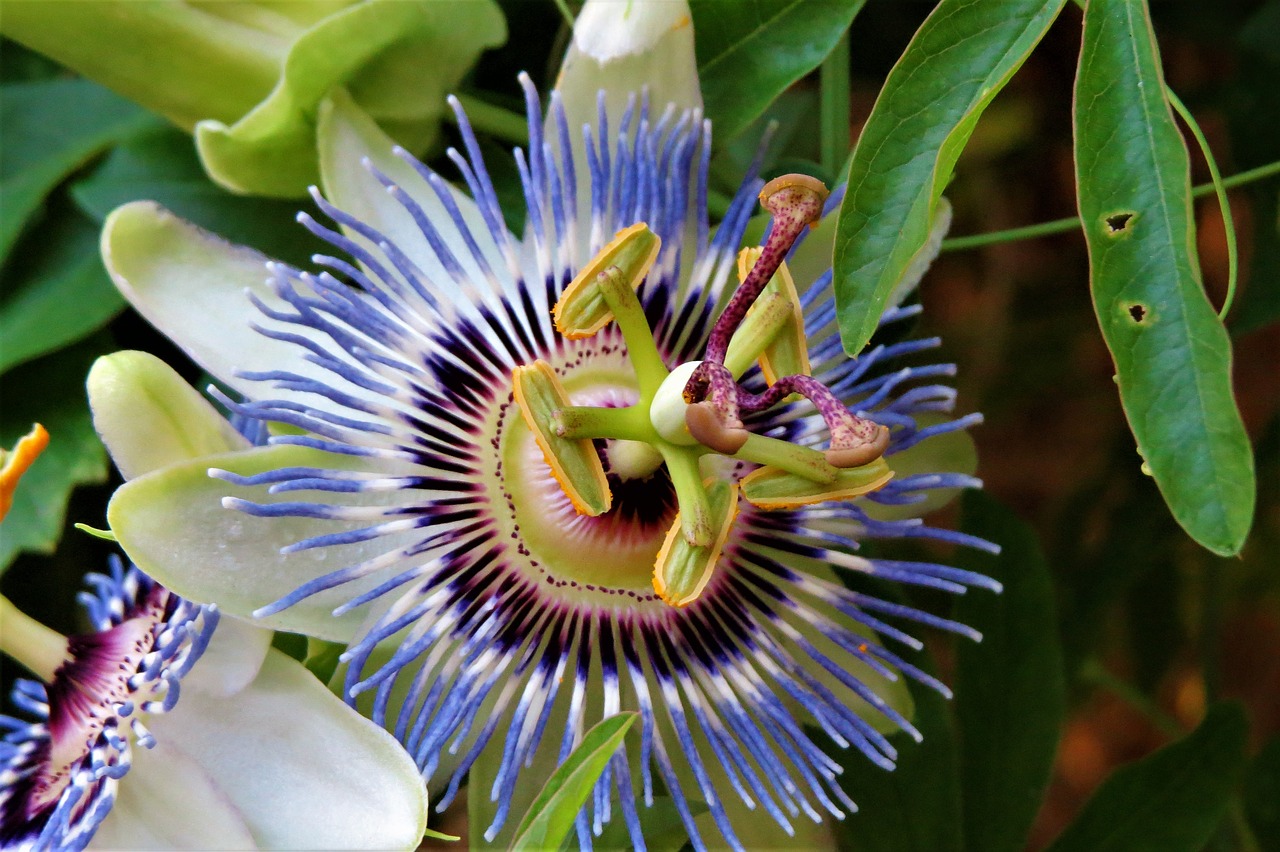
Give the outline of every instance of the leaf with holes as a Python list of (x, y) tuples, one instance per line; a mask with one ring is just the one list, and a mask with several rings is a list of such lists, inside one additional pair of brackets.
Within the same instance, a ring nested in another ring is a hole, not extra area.
[(983, 111), (1021, 65), (1055, 19), (1066, 0), (943, 0), (919, 29), (887, 79), (853, 152), (847, 179), (848, 190), (842, 203), (834, 250), (835, 287), (841, 335), (846, 351), (854, 355), (865, 346), (900, 280), (927, 245), (942, 192)]
[(760, 115), (777, 96), (803, 76), (819, 66), (849, 26), (866, 0), (689, 0), (694, 24), (698, 69), (707, 114), (713, 121), (717, 140), (727, 141)]
[(1090, 4), (1085, 15), (1084, 38), (1075, 90), (1075, 152), (1080, 213), (1089, 249), (1093, 301), (1103, 334), (1115, 363), (1121, 400), (1140, 452), (1178, 523), (1199, 543), (1220, 556), (1240, 551), (1252, 522), (1255, 488), (1252, 454), (1231, 389), (1231, 342), (1203, 291), (1196, 252), (1187, 150), (1164, 97), (1159, 55), (1146, 6), (1140, 2)]

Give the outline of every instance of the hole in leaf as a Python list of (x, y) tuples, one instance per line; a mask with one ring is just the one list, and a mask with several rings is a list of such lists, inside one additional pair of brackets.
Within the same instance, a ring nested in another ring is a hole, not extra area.
[(1147, 313), (1146, 307), (1141, 304), (1136, 303), (1128, 307), (1128, 312), (1130, 316), (1135, 323), (1142, 323), (1146, 317)]
[(1122, 212), (1105, 217), (1105, 222), (1110, 234), (1114, 235), (1126, 231), (1130, 222), (1133, 218), (1135, 214), (1131, 212)]

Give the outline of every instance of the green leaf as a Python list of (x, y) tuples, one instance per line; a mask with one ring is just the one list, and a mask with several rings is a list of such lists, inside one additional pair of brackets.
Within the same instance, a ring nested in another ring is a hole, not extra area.
[(6, 375), (4, 404), (0, 408), (0, 446), (9, 447), (37, 421), (43, 424), (51, 437), (47, 448), (26, 473), (17, 488), (11, 510), (0, 525), (0, 570), (5, 569), (19, 552), (51, 553), (62, 533), (67, 502), (72, 490), (79, 484), (105, 481), (107, 473), (106, 454), (94, 431), (83, 388), (84, 377), (92, 360), (105, 347), (103, 341), (88, 341), (73, 348), (30, 363)]
[(1245, 777), (1243, 794), (1245, 811), (1251, 827), (1258, 839), (1262, 852), (1280, 852), (1280, 737), (1273, 737), (1262, 749), (1250, 764)]
[(1231, 702), (1213, 705), (1202, 722), (1191, 734), (1143, 759), (1118, 769), (1103, 783), (1086, 804), (1077, 818), (1050, 847), (1051, 852), (1096, 852), (1150, 850), (1195, 852), (1204, 846), (1223, 817), (1240, 772), (1244, 766), (1248, 724), (1241, 706)]
[(943, 0), (925, 21), (886, 80), (853, 152), (835, 243), (834, 282), (841, 335), (846, 352), (857, 354), (870, 338), (895, 287), (928, 241), (938, 202), (963, 149), (984, 110), (1021, 65), (1055, 19), (1066, 0)]
[(849, 26), (866, 0), (690, 0), (699, 72), (707, 117), (711, 118), (718, 142), (732, 138), (763, 113), (770, 103), (793, 83), (819, 66)]
[(82, 80), (57, 80), (0, 86), (0, 185), (0, 264), (4, 263), (28, 220), (35, 214), (44, 199), (63, 179), (109, 145), (159, 123), (152, 115), (98, 85)]
[(123, 309), (124, 302), (103, 267), (98, 250), (98, 228), (74, 211), (38, 228), (27, 241), (39, 248), (28, 256), (21, 252), (10, 270), (11, 282), (0, 299), (0, 374), (16, 365), (53, 351), (82, 338), (104, 325)]
[(517, 828), (511, 850), (557, 848), (568, 834), (578, 813), (584, 805), (596, 782), (623, 741), (625, 734), (639, 715), (635, 713), (622, 713), (605, 719), (587, 731), (578, 747), (553, 773)]
[(982, 573), (1005, 585), (999, 596), (975, 589), (957, 599), (953, 617), (983, 633), (982, 643), (960, 641), (956, 653), (955, 708), (960, 745), (960, 765), (966, 848), (994, 852), (1021, 850), (1049, 779), (1065, 710), (1065, 690), (1051, 576), (1034, 532), (1014, 514), (981, 491), (966, 492), (962, 506), (962, 528), (966, 532), (999, 544), (1003, 551), (997, 556), (970, 549), (963, 550), (958, 567)]
[[(860, 809), (840, 823), (840, 848), (860, 852), (905, 852), (958, 850), (962, 847), (960, 794), (956, 746), (945, 699), (936, 692), (913, 681), (909, 684), (916, 708), (913, 723), (924, 737), (920, 744), (903, 732), (889, 738), (898, 752), (897, 769), (888, 773), (854, 753), (844, 760), (845, 770), (839, 782)], [(932, 667), (924, 658), (911, 661), (927, 671)]]
[(303, 661), (308, 670), (322, 682), (328, 683), (334, 675), (340, 661), (340, 657), (347, 647), (343, 644), (307, 636), (306, 655)]
[(308, 265), (310, 256), (324, 246), (294, 219), (302, 204), (295, 200), (283, 200), (235, 195), (211, 182), (204, 172), (189, 136), (173, 128), (158, 128), (153, 132), (142, 134), (114, 148), (91, 175), (72, 184), (71, 197), (84, 212), (101, 223), (113, 209), (134, 200), (153, 200), (182, 218), (211, 231), (232, 242), (254, 248), (271, 257), (297, 265)]
[(1218, 555), (1233, 555), (1241, 550), (1252, 521), (1256, 485), (1251, 450), (1232, 394), (1230, 339), (1203, 292), (1196, 253), (1187, 151), (1164, 98), (1159, 56), (1145, 3), (1092, 3), (1085, 13), (1084, 38), (1075, 91), (1075, 152), (1080, 212), (1090, 256), (1092, 294), (1099, 323), (1115, 363), (1122, 404), (1141, 453), (1176, 520), (1195, 540)]

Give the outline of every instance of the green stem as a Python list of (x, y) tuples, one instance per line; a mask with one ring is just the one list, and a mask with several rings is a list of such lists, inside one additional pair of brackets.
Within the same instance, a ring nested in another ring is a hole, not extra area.
[(635, 372), (640, 391), (640, 406), (647, 410), (663, 381), (669, 374), (656, 345), (651, 327), (630, 281), (626, 280), (615, 267), (611, 267), (599, 276), (599, 287), (612, 312), (627, 345), (628, 356)]
[(67, 639), (19, 610), (7, 597), (0, 595), (0, 650), (25, 667), (46, 683), (51, 682), (56, 671), (66, 661), (67, 649)]
[[(519, 144), (526, 144), (528, 137), (528, 127), (525, 115), (490, 103), (468, 94), (459, 94), (458, 98), (466, 113), (469, 121), (475, 130), (486, 133), (496, 138)], [(447, 116), (452, 116), (452, 112), (446, 112)]]
[[(1079, 217), (1068, 217), (1034, 225), (944, 240), (941, 247), (943, 252), (963, 250), (1078, 230), (1082, 225)], [(1280, 160), (1220, 180), (1221, 187), (1226, 190), (1275, 176), (1280, 173)], [(1198, 198), (1216, 192), (1213, 182), (1193, 187), (1192, 196)]]
[(572, 29), (575, 21), (575, 16), (565, 0), (554, 0), (555, 4), (559, 10), (566, 24)]
[(576, 406), (559, 409), (555, 417), (559, 436), (568, 439), (617, 439), (653, 443), (659, 439), (643, 407), (612, 408)]
[(837, 174), (851, 146), (850, 117), (850, 57), (847, 31), (840, 39), (820, 67), (820, 90), (821, 164), (831, 175)]
[(1166, 86), (1166, 96), (1174, 110), (1179, 114), (1197, 142), (1210, 172), (1211, 182), (1219, 202), (1224, 225), (1228, 265), (1228, 280), (1227, 291), (1222, 308), (1219, 313), (1219, 320), (1224, 319), (1234, 300), (1238, 274), (1238, 254), (1235, 230), (1230, 206), (1222, 178), (1211, 149), (1201, 129), (1191, 113), (1171, 89)]
[(770, 465), (814, 482), (826, 484), (834, 481), (839, 471), (829, 463), (821, 452), (784, 441), (751, 433), (743, 447), (732, 457), (764, 465)]
[(1084, 680), (1106, 689), (1136, 709), (1164, 733), (1175, 738), (1183, 736), (1185, 732), (1177, 720), (1163, 711), (1147, 696), (1131, 684), (1113, 674), (1096, 661), (1088, 661), (1081, 668), (1080, 677)]

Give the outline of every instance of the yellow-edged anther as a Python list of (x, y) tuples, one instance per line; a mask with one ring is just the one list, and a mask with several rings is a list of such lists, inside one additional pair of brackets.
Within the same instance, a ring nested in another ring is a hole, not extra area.
[(33, 425), (29, 433), (20, 439), (11, 452), (0, 448), (0, 521), (6, 516), (12, 505), (14, 493), (20, 479), (48, 445), (49, 435), (42, 425), (37, 423)]
[[(767, 383), (772, 384), (780, 377), (812, 374), (805, 334), (803, 309), (799, 295), (785, 262), (783, 262), (747, 313), (742, 325), (734, 335), (734, 343), (741, 337), (745, 346), (758, 350), (757, 359)], [(748, 247), (740, 252), (737, 259), (737, 273), (740, 282), (745, 280), (761, 253), (760, 247)], [(752, 347), (752, 337), (760, 338)]]
[(892, 479), (893, 473), (883, 459), (879, 458), (864, 466), (840, 470), (832, 483), (819, 483), (769, 465), (759, 468), (741, 481), (742, 497), (755, 506), (765, 509), (789, 509), (821, 502), (845, 500), (875, 491)]
[(613, 312), (598, 282), (599, 276), (611, 268), (634, 289), (641, 284), (655, 260), (661, 244), (660, 238), (642, 222), (621, 230), (579, 273), (563, 292), (553, 309), (555, 328), (568, 339), (578, 339), (592, 336), (613, 319)]
[(656, 559), (653, 580), (655, 592), (665, 603), (678, 608), (690, 604), (700, 596), (713, 575), (726, 541), (738, 513), (738, 485), (721, 480), (709, 485), (707, 489), (711, 513), (715, 526), (715, 535), (710, 544), (702, 546), (691, 545), (682, 533), (681, 516), (677, 514)]
[(567, 395), (550, 365), (541, 360), (529, 365), (516, 367), (512, 372), (514, 398), (524, 421), (532, 433), (556, 480), (579, 514), (597, 517), (611, 508), (611, 493), (602, 463), (591, 439), (571, 439), (560, 437), (556, 430), (556, 412), (571, 405)]

